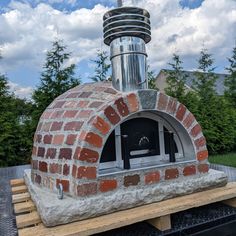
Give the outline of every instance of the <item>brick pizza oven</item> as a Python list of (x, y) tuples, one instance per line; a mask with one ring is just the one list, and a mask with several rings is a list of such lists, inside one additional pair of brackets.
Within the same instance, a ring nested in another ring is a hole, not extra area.
[(223, 173), (209, 170), (206, 142), (200, 126), (191, 112), (182, 104), (175, 99), (157, 91), (147, 88), (147, 73), (145, 44), (151, 40), (149, 13), (145, 10), (134, 7), (120, 7), (110, 11), (104, 15), (104, 42), (111, 47), (112, 75), (112, 82), (87, 83), (73, 88), (56, 98), (48, 107), (41, 116), (34, 138), (34, 143), (32, 155), (32, 169), (30, 173), (26, 173), (25, 177), (32, 197), (45, 224), (50, 226), (90, 217), (165, 199), (209, 188), (226, 184), (227, 180)]
[[(80, 197), (114, 191), (121, 188), (125, 189), (131, 186), (143, 186), (169, 180), (208, 172), (206, 142), (200, 126), (190, 111), (175, 99), (164, 94), (153, 90), (141, 90), (129, 92), (120, 92), (111, 87), (111, 83), (96, 83), (86, 84), (73, 88), (56, 99), (46, 110), (42, 115), (35, 135), (32, 159), (32, 181), (55, 192), (59, 183), (63, 184), (63, 191), (73, 196)], [(173, 153), (172, 152), (170, 142), (174, 142)]]

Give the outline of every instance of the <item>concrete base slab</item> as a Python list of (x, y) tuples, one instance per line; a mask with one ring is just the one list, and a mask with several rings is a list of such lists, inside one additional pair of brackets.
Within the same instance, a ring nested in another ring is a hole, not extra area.
[(227, 176), (222, 172), (210, 169), (208, 174), (204, 174), (196, 176), (190, 177), (179, 178), (175, 180), (165, 181), (165, 182), (137, 188), (130, 187), (125, 190), (121, 189), (102, 195), (103, 194), (80, 199), (75, 199), (66, 195), (62, 200), (57, 199), (57, 194), (48, 191), (48, 190), (40, 188), (32, 183), (31, 178), (31, 170), (25, 170), (24, 178), (32, 199), (36, 206), (42, 220), (46, 226), (54, 226), (84, 219), (110, 213), (116, 211), (142, 205), (167, 199), (196, 192), (223, 186), (227, 184)]

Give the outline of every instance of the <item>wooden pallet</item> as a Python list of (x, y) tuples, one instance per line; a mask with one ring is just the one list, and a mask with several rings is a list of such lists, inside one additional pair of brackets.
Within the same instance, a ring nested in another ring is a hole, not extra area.
[(226, 184), (226, 186), (184, 196), (138, 207), (117, 212), (89, 219), (49, 228), (45, 227), (42, 222), (34, 204), (31, 200), (26, 186), (23, 179), (11, 180), (12, 192), (12, 201), (14, 205), (14, 209), (16, 214), (16, 220), (19, 236), (61, 236), (90, 235), (102, 232), (143, 221), (147, 221), (158, 229), (163, 231), (171, 228), (171, 220), (170, 215), (174, 213), (193, 208), (198, 207), (212, 203), (223, 201), (223, 203), (236, 207), (236, 182)]

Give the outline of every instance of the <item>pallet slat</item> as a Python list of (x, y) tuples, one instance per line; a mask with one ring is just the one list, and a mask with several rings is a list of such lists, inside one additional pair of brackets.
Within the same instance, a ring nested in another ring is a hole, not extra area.
[[(37, 211), (33, 211), (32, 213), (16, 216), (16, 224), (18, 229), (19, 229), (33, 225), (37, 224), (41, 222), (40, 216), (38, 215)], [(35, 235), (37, 235), (36, 233)]]
[(14, 206), (14, 210), (16, 214), (30, 212), (36, 209), (35, 205), (34, 204), (30, 199), (29, 201), (15, 204)]
[(233, 199), (230, 199), (223, 201), (223, 203), (232, 207), (236, 207), (236, 198), (231, 198)]
[(10, 180), (10, 183), (11, 187), (22, 186), (20, 185), (25, 185), (24, 179), (23, 178), (21, 179), (14, 179)]
[(20, 186), (12, 187), (12, 194), (17, 194), (27, 192), (28, 190), (26, 185), (24, 185)]
[(30, 195), (27, 191), (26, 193), (22, 193), (14, 195), (12, 195), (12, 202), (13, 204), (18, 203), (24, 202), (30, 200)]
[(212, 203), (217, 202), (236, 197), (236, 183), (230, 183), (223, 187), (196, 193), (159, 202), (150, 204), (105, 215), (98, 217), (54, 227), (47, 228), (42, 224), (38, 225), (33, 228), (26, 228), (19, 231), (19, 236), (60, 236), (89, 235), (106, 231), (146, 220), (164, 216), (181, 211), (196, 207), (198, 207)]

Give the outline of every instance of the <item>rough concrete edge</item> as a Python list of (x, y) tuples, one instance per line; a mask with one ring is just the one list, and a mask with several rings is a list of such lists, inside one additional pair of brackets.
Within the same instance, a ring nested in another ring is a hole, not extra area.
[(30, 178), (31, 170), (25, 170), (24, 175), (25, 182), (28, 187), (29, 193), (37, 208), (39, 214), (43, 222), (47, 226), (53, 226), (67, 223), (101, 215), (129, 208), (163, 200), (193, 193), (205, 190), (223, 186), (227, 184), (227, 177), (224, 172), (213, 170), (211, 169), (208, 174), (204, 174), (197, 176), (180, 178), (176, 180), (165, 181), (165, 182), (153, 185), (144, 186), (140, 188), (130, 187), (125, 190), (120, 190), (101, 195), (88, 197), (84, 199), (76, 199), (71, 197), (65, 196), (63, 200), (59, 200), (56, 194), (48, 191), (37, 186), (32, 183)]

